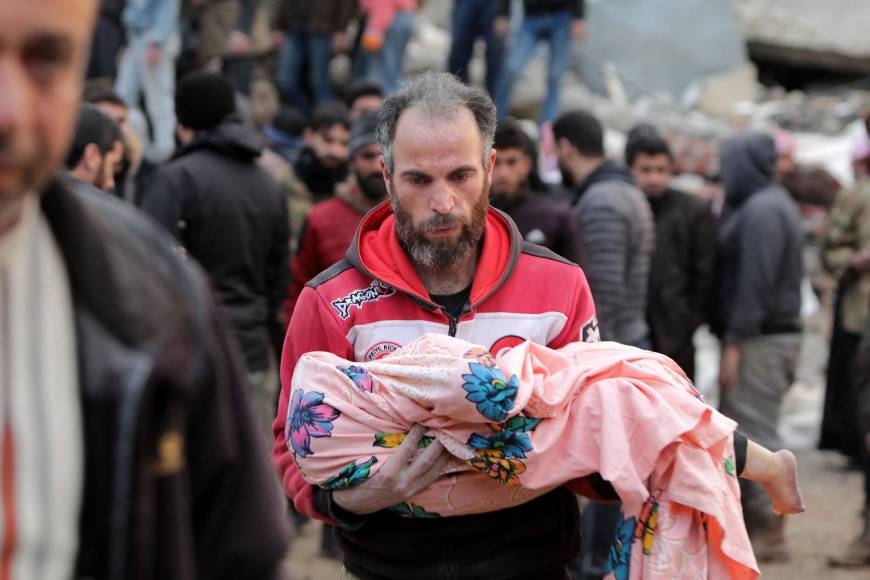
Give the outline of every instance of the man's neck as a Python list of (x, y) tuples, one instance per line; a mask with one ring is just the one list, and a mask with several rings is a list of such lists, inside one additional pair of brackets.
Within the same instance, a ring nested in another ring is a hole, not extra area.
[(435, 295), (448, 295), (458, 293), (472, 284), (478, 261), (479, 250), (476, 250), (459, 259), (449, 267), (441, 270), (414, 264), (415, 269), (429, 293)]
[(10, 234), (20, 222), (23, 216), (26, 202), (26, 194), (22, 196), (14, 196), (10, 199), (0, 203), (0, 240), (2, 240)]
[(590, 175), (604, 163), (604, 157), (584, 158), (586, 157), (578, 159), (575, 165), (574, 170), (575, 183), (579, 185), (583, 183)]

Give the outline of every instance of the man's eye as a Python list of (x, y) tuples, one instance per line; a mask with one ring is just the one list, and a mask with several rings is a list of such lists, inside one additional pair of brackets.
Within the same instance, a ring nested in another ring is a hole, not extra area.
[(68, 44), (59, 40), (53, 41), (36, 43), (26, 48), (23, 53), (23, 60), (28, 70), (37, 80), (45, 82), (49, 81), (69, 66), (72, 56), (71, 49)]
[(471, 173), (460, 173), (453, 176), (453, 180), (460, 183), (467, 181), (471, 176)]

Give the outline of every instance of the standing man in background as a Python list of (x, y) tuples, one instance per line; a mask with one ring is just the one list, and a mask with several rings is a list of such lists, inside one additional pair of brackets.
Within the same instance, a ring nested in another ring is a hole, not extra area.
[[(745, 132), (725, 141), (720, 148), (720, 166), (725, 195), (722, 226), (719, 235), (718, 301), (717, 328), (723, 347), (720, 363), (720, 411), (734, 420), (749, 438), (772, 450), (782, 449), (782, 444), (777, 431), (782, 400), (793, 381), (801, 343), (800, 288), (803, 271), (801, 222), (798, 208), (788, 192), (776, 182), (776, 149), (772, 136), (757, 132)], [(758, 484), (741, 480), (741, 503), (754, 551), (759, 562), (787, 559), (782, 516), (772, 514), (770, 500)]]
[(625, 153), (626, 163), (634, 176), (638, 186), (646, 196), (654, 215), (656, 231), (656, 242), (651, 261), (647, 314), (651, 333), (652, 349), (670, 357), (684, 370), (691, 380), (695, 374), (695, 350), (692, 337), (699, 326), (708, 321), (714, 291), (716, 258), (716, 226), (709, 202), (694, 195), (675, 190), (669, 186), (673, 167), (673, 155), (667, 142), (652, 125), (641, 124), (629, 131)]
[(491, 205), (506, 212), (514, 221), (526, 241), (544, 246), (576, 264), (579, 259), (579, 234), (569, 203), (555, 195), (531, 190), (531, 176), (535, 161), (531, 140), (516, 123), (508, 121), (499, 124), (495, 134), (494, 146), (497, 152), (491, 192)]
[(146, 160), (156, 164), (168, 159), (174, 148), (175, 115), (173, 101), (175, 86), (175, 60), (180, 48), (179, 20), (180, 16), (180, 0), (129, 0), (123, 12), (123, 19), (127, 36), (127, 46), (122, 55), (115, 88), (129, 107), (138, 107), (140, 96), (144, 96), (145, 106), (151, 125), (151, 141), (145, 152)]
[(180, 81), (175, 101), (179, 120), (179, 139), (182, 145), (171, 161), (159, 168), (142, 197), (142, 209), (177, 238), (186, 251), (202, 265), (212, 280), (244, 354), (258, 419), (264, 432), (268, 432), (273, 418), (277, 384), (275, 350), (282, 337), (283, 327), (279, 320), (280, 306), (286, 295), (289, 282), (288, 223), (286, 202), (278, 184), (256, 161), (263, 147), (261, 136), (234, 117), (235, 97), (232, 82), (221, 74), (201, 71), (189, 74)]
[[(541, 123), (551, 123), (559, 113), (561, 82), (571, 53), (571, 40), (581, 41), (585, 36), (585, 0), (524, 0), (524, 15), (522, 24), (510, 47), (496, 88), (495, 99), (499, 120), (507, 118), (514, 86), (520, 78), (538, 43), (544, 40), (549, 46), (549, 62), (547, 74), (547, 92), (539, 118)], [(501, 4), (501, 13), (495, 24), (497, 33), (503, 37), (507, 35), (510, 0), (499, 0)]]

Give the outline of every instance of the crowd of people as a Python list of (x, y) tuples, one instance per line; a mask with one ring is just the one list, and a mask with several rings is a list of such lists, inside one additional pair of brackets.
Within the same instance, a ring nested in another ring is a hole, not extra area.
[[(453, 460), (438, 441), (417, 454), (422, 432), (395, 442), (407, 463), (389, 462), (371, 477), (328, 489), (305, 480), (296, 459), (311, 447), (290, 445), (290, 424), (311, 439), (331, 435), (322, 398), (297, 398), (292, 374), (300, 357), (312, 351), (327, 351), (349, 361), (376, 362), (431, 331), (481, 344), (494, 358), (527, 341), (558, 350), (573, 342), (612, 341), (666, 355), (691, 379), (696, 375), (695, 333), (706, 324), (721, 340), (719, 411), (737, 423), (738, 476), (749, 448), (783, 449), (778, 432), (781, 404), (794, 379), (800, 351), (802, 286), (807, 278), (824, 299), (823, 278), (836, 284), (821, 447), (843, 452), (867, 480), (864, 532), (830, 565), (870, 567), (870, 146), (855, 152), (856, 186), (844, 190), (826, 171), (793, 163), (794, 143), (783, 132), (743, 131), (720, 143), (718, 171), (700, 175), (706, 186), (690, 193), (675, 185), (683, 164), (668, 135), (648, 122), (631, 128), (619, 156), (605, 150), (605, 126), (581, 104), (560, 102), (560, 86), (570, 49), (585, 36), (583, 0), (454, 0), (447, 71), (403, 78), (403, 57), (415, 27), (416, 0), (48, 0), (38, 4), (9, 0), (0, 9), (0, 215), (0, 347), (3, 485), (0, 572), (13, 565), (38, 577), (153, 578), (281, 578), (293, 526), (324, 520), (323, 554), (343, 561), (345, 578), (601, 578), (615, 569), (613, 543), (625, 515), (613, 487), (596, 472), (510, 508), (437, 520), (418, 514), (408, 500), (444, 475)], [(742, 509), (755, 557), (761, 562), (788, 559), (783, 518), (762, 478), (740, 479)], [(511, 93), (539, 42), (549, 44), (547, 94), (536, 120), (511, 117)], [(484, 89), (469, 84), (469, 63), (477, 39), (487, 43)], [(334, 83), (329, 64), (337, 53), (352, 57), (347, 83)], [(805, 269), (807, 244), (820, 247), (822, 271)], [(270, 19), (265, 45), (255, 38), (265, 5)], [(47, 432), (38, 412), (50, 400), (55, 410)], [(830, 216), (825, 228), (807, 228), (821, 214)], [(557, 182), (541, 168), (558, 166)], [(581, 513), (575, 493), (589, 497)]]

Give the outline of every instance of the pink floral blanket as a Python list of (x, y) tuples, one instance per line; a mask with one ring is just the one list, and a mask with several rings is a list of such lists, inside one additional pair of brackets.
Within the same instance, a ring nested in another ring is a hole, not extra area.
[(327, 489), (345, 489), (362, 482), (375, 473), (414, 424), (424, 424), (428, 433), (421, 446), (437, 439), (456, 458), (438, 482), (392, 510), (405, 517), (434, 518), (493, 511), (523, 503), (565, 483), (596, 472), (611, 483), (623, 502), (623, 518), (611, 555), (612, 578), (756, 578), (759, 574), (744, 525), (734, 464), (733, 434), (736, 424), (707, 405), (676, 364), (664, 356), (615, 343), (574, 343), (557, 351), (526, 342), (494, 358), (481, 347), (443, 335), (427, 334), (384, 359), (356, 364), (327, 353), (315, 352), (301, 357), (295, 369), (285, 431), (288, 445), (307, 481)]

